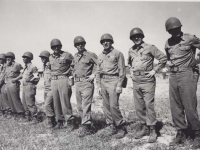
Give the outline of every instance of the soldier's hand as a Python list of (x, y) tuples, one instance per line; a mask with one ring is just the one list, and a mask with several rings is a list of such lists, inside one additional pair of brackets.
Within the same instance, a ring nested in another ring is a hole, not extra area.
[(16, 81), (15, 80), (11, 80), (12, 83), (16, 83)]
[(169, 67), (173, 67), (174, 65), (171, 61), (167, 61), (167, 64)]
[(100, 88), (98, 88), (97, 91), (98, 95), (101, 96), (102, 89)]
[(117, 87), (116, 89), (116, 93), (121, 94), (122, 92), (122, 87)]
[(144, 75), (148, 78), (152, 78), (156, 73), (156, 71), (155, 70), (151, 70), (148, 74)]
[(95, 76), (96, 75), (91, 74), (93, 75), (91, 75), (85, 80), (88, 82), (92, 82), (94, 80)]

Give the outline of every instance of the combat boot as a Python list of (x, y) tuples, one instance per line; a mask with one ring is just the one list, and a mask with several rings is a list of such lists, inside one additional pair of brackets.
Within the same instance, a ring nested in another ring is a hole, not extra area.
[(125, 124), (125, 123), (117, 127), (117, 132), (114, 136), (113, 134), (113, 138), (117, 139), (121, 139), (121, 138), (125, 137), (126, 133), (127, 135), (127, 130)]
[(135, 137), (134, 135), (135, 139), (140, 139), (144, 136), (148, 136), (149, 135), (149, 131), (148, 127), (144, 124), (140, 125), (142, 126), (140, 131), (136, 132), (136, 133)]
[(199, 148), (200, 148), (200, 130), (198, 130), (194, 132), (195, 136), (195, 138), (193, 142), (192, 143), (192, 148), (196, 149)]
[(62, 120), (58, 120), (57, 123), (56, 122), (53, 128), (55, 130), (59, 129), (63, 129), (64, 127), (64, 121)]
[(91, 124), (85, 124), (87, 125), (82, 125), (79, 130), (78, 133), (79, 138), (80, 137), (84, 137), (88, 135), (91, 135), (93, 133), (91, 129)]
[(70, 131), (74, 131), (72, 130), (76, 129), (76, 124), (75, 119), (70, 119), (72, 120), (68, 120), (67, 123), (67, 130)]
[(12, 117), (12, 112), (8, 111), (10, 112), (6, 112), (5, 116), (3, 116), (7, 119), (11, 119), (13, 116)]
[(109, 136), (115, 135), (117, 133), (117, 129), (115, 125), (113, 124), (108, 125), (106, 128), (100, 130), (97, 134), (98, 137), (103, 138)]
[(154, 143), (157, 139), (157, 134), (155, 130), (155, 126), (150, 126), (150, 133), (148, 141), (150, 143)]
[(170, 146), (174, 146), (178, 144), (180, 144), (184, 142), (185, 142), (186, 138), (186, 135), (185, 130), (178, 130), (176, 136), (173, 140), (173, 141), (169, 143)]
[(50, 116), (52, 117), (47, 117), (47, 121), (46, 128), (51, 128), (55, 127), (56, 123), (55, 118), (55, 116)]

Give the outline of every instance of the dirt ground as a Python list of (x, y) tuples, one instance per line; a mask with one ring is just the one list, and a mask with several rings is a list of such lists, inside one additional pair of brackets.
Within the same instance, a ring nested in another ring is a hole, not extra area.
[[(148, 138), (147, 136), (139, 140), (134, 139), (134, 135), (135, 131), (134, 126), (137, 120), (135, 113), (134, 102), (133, 104), (132, 82), (130, 76), (128, 79), (128, 84), (126, 89), (123, 89), (123, 92), (120, 96), (120, 109), (124, 118), (129, 124), (127, 127), (128, 133), (124, 138), (119, 140), (111, 139), (101, 139), (97, 138), (98, 132), (90, 137), (90, 136), (83, 139), (79, 139), (76, 134), (76, 131), (71, 133), (63, 133), (58, 131), (49, 133), (45, 128), (44, 123), (37, 125), (33, 127), (25, 126), (27, 127), (19, 126), (15, 126), (13, 121), (7, 121), (0, 124), (0, 131), (3, 133), (0, 139), (0, 144), (1, 148), (6, 149), (45, 149), (43, 150), (52, 149), (67, 149), (71, 150), (82, 149), (89, 149), (93, 150), (100, 149), (108, 149), (113, 150), (117, 149), (130, 150), (137, 150), (172, 149), (184, 149), (186, 150), (191, 149), (190, 141), (188, 141), (182, 145), (173, 148), (169, 147), (169, 143), (174, 137), (176, 132), (172, 122), (169, 101), (169, 84), (168, 79), (163, 80), (161, 75), (157, 75), (156, 79), (157, 85), (156, 84), (155, 104), (155, 108), (158, 121), (162, 123), (160, 134), (156, 143), (150, 144), (147, 142)], [(102, 100), (95, 91), (94, 95), (93, 106), (92, 104), (93, 117), (98, 123), (97, 119), (101, 120), (103, 115), (102, 106)], [(37, 92), (36, 99), (38, 107), (42, 112), (43, 108), (43, 80), (42, 78), (37, 87)], [(73, 86), (73, 92), (71, 100), (74, 112), (77, 112), (76, 105), (75, 91), (75, 87)], [(199, 90), (197, 93), (198, 97), (198, 101), (200, 101), (200, 94)], [(198, 110), (200, 110), (200, 105), (198, 102)], [(17, 140), (12, 138), (17, 135)], [(5, 127), (9, 129), (5, 130), (1, 130), (5, 128)], [(198, 85), (198, 90), (200, 89), (200, 85)], [(6, 141), (8, 144), (4, 145)], [(12, 137), (9, 140), (8, 137)], [(40, 144), (42, 139), (42, 145)], [(51, 142), (48, 140), (54, 140)], [(23, 136), (20, 135), (23, 133)], [(13, 132), (13, 128), (15, 129)]]

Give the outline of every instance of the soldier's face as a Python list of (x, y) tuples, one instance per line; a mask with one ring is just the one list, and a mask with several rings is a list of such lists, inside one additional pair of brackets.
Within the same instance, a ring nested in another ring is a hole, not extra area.
[(11, 57), (6, 57), (6, 61), (7, 65), (11, 65), (12, 61), (13, 63), (13, 58)]
[(177, 38), (181, 37), (181, 32), (182, 34), (181, 29), (181, 27), (173, 29), (171, 29), (167, 32), (173, 36), (171, 37)]
[(109, 50), (112, 46), (112, 41), (110, 40), (104, 40), (103, 39), (102, 44), (105, 50)]
[(23, 57), (23, 62), (26, 64), (30, 62), (30, 59), (27, 57)]
[(137, 35), (132, 36), (131, 40), (132, 40), (135, 45), (141, 45), (143, 41), (143, 36), (139, 34)]
[(54, 54), (59, 54), (61, 51), (62, 46), (58, 45), (54, 46), (51, 47), (51, 48), (54, 52)]
[(46, 64), (48, 62), (48, 58), (44, 57), (41, 57), (41, 60), (43, 64)]
[(82, 43), (76, 43), (75, 46), (77, 48), (78, 52), (83, 52), (85, 49), (85, 43), (81, 42)]
[(2, 59), (0, 59), (0, 64), (4, 64), (5, 61)]

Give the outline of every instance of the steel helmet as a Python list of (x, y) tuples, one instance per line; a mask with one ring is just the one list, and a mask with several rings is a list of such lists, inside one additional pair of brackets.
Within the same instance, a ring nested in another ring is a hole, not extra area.
[(169, 31), (170, 29), (174, 29), (182, 26), (182, 25), (179, 19), (174, 17), (172, 17), (168, 19), (165, 24), (166, 30)]
[(7, 52), (5, 55), (5, 57), (13, 57), (11, 58), (15, 59), (15, 54), (12, 52)]
[(3, 54), (0, 54), (0, 59), (5, 60), (5, 54), (1, 53)]
[(140, 35), (138, 34), (143, 35), (143, 39), (145, 37), (143, 31), (139, 28), (133, 28), (130, 33), (130, 38), (131, 40), (132, 36), (136, 35)]
[(85, 43), (86, 45), (86, 43), (85, 39), (81, 36), (77, 36), (76, 38), (75, 36), (74, 43), (74, 47), (75, 45), (75, 44), (80, 43)]
[(32, 61), (33, 57), (33, 54), (30, 52), (25, 52), (22, 57), (27, 57), (31, 59)]
[(61, 41), (58, 39), (53, 39), (50, 44), (51, 46), (51, 47), (60, 45), (61, 46), (62, 46)]
[(44, 57), (49, 58), (50, 54), (50, 52), (49, 52), (45, 50), (41, 52), (39, 56), (40, 57)]
[(105, 40), (111, 40), (113, 45), (114, 41), (112, 35), (111, 35), (107, 33), (106, 33), (102, 35), (100, 41), (101, 45), (102, 43), (102, 41)]

